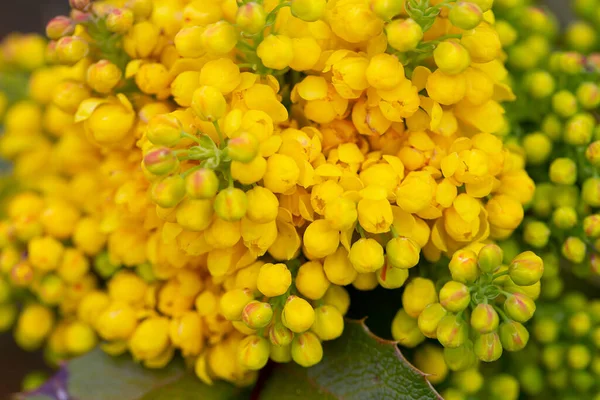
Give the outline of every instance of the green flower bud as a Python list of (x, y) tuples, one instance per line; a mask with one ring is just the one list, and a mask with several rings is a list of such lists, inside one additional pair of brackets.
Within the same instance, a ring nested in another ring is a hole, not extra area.
[(270, 353), (270, 358), (274, 361), (278, 363), (286, 363), (292, 361), (291, 348), (290, 344), (286, 345), (278, 346), (272, 343), (271, 342)]
[(590, 367), (591, 371), (597, 376), (600, 376), (600, 356), (596, 355), (597, 356), (594, 356), (591, 362)]
[(310, 330), (313, 332), (323, 341), (332, 340), (340, 337), (344, 329), (344, 320), (342, 315), (336, 307), (328, 305), (323, 305), (315, 309), (315, 320)]
[(582, 310), (577, 312), (571, 316), (568, 320), (568, 326), (569, 332), (572, 336), (577, 337), (582, 337), (588, 334), (592, 327), (592, 321), (590, 316), (587, 312)]
[(404, 11), (404, 4), (402, 1), (394, 0), (370, 0), (369, 3), (371, 9), (377, 16), (386, 21), (390, 21), (396, 16), (400, 14)]
[(453, 385), (459, 388), (467, 394), (473, 395), (481, 390), (483, 386), (484, 382), (483, 376), (476, 365), (466, 370), (454, 373), (452, 377), (452, 381)]
[(269, 329), (269, 338), (272, 344), (276, 346), (285, 346), (290, 345), (294, 337), (294, 333), (289, 329), (283, 325), (280, 321), (276, 321)]
[(253, 35), (259, 33), (264, 29), (266, 21), (266, 13), (264, 8), (261, 4), (254, 2), (250, 2), (243, 5), (239, 6), (236, 16), (236, 24), (242, 32)]
[(386, 256), (388, 261), (392, 267), (397, 268), (406, 269), (411, 268), (417, 265), (419, 261), (420, 247), (411, 239), (403, 237), (396, 237), (388, 241), (386, 245)]
[(197, 199), (209, 199), (215, 196), (219, 188), (219, 180), (215, 172), (210, 169), (203, 168), (193, 172), (186, 177), (185, 184), (186, 193), (192, 198)]
[(559, 324), (549, 317), (545, 317), (537, 318), (534, 321), (533, 329), (533, 333), (537, 341), (541, 343), (551, 343), (557, 340), (560, 332), (560, 328)]
[(544, 133), (537, 132), (535, 133), (529, 134), (524, 137), (522, 143), (523, 149), (525, 150), (527, 162), (530, 165), (540, 165), (547, 161), (551, 153), (553, 145), (551, 139)]
[(587, 53), (593, 49), (597, 43), (596, 36), (596, 31), (592, 25), (584, 21), (579, 20), (571, 23), (567, 28), (565, 33), (565, 37), (568, 47), (582, 53)]
[(519, 378), (521, 386), (524, 392), (529, 395), (534, 396), (539, 394), (543, 391), (545, 383), (544, 375), (541, 369), (535, 365), (525, 365), (521, 370)]
[(95, 257), (94, 262), (94, 271), (103, 278), (107, 279), (114, 275), (121, 267), (122, 265), (114, 264), (110, 261), (110, 257), (107, 251), (105, 251), (100, 253)]
[(508, 351), (517, 351), (523, 349), (526, 345), (529, 339), (529, 333), (525, 327), (521, 323), (514, 321), (508, 321), (501, 324), (499, 329), (500, 339), (503, 347)]
[(180, 121), (172, 114), (160, 114), (151, 118), (146, 128), (146, 136), (149, 141), (155, 145), (159, 145), (171, 147), (177, 144), (181, 138), (182, 129)]
[(579, 192), (579, 188), (576, 186), (562, 186), (560, 187), (555, 187), (554, 192), (551, 196), (552, 202), (553, 207), (557, 208), (563, 206), (578, 207), (580, 199)]
[(550, 251), (545, 253), (541, 256), (544, 266), (544, 273), (543, 275), (544, 279), (551, 278), (558, 276), (560, 268), (559, 263), (559, 257), (554, 251)]
[(600, 237), (600, 214), (593, 214), (586, 217), (583, 221), (583, 228), (586, 236), (592, 238), (596, 238)]
[(557, 344), (551, 344), (543, 348), (541, 356), (542, 362), (547, 369), (551, 370), (555, 370), (559, 369), (562, 365), (564, 361), (565, 352), (563, 347)]
[(571, 368), (579, 370), (587, 368), (591, 361), (591, 353), (589, 349), (583, 344), (574, 344), (568, 348), (567, 353), (567, 363)]
[(249, 328), (254, 329), (259, 329), (267, 326), (270, 322), (273, 316), (273, 311), (271, 305), (268, 303), (257, 301), (250, 301), (244, 308), (242, 312), (242, 320)]
[(291, 349), (292, 359), (298, 364), (304, 367), (310, 367), (320, 362), (323, 356), (323, 351), (321, 343), (315, 334), (311, 332), (305, 332), (295, 337), (291, 345)]
[(478, 268), (477, 254), (471, 250), (462, 249), (455, 252), (450, 261), (448, 266), (453, 280), (462, 283), (474, 283), (479, 276), (480, 272)]
[(591, 143), (590, 143), (586, 149), (585, 155), (587, 160), (596, 168), (600, 167), (600, 140), (597, 140)]
[(585, 258), (586, 254), (586, 245), (580, 238), (576, 237), (568, 237), (564, 242), (561, 248), (561, 252), (564, 257), (568, 260), (574, 263), (578, 264), (583, 262)]
[(441, 288), (439, 296), (441, 305), (448, 311), (457, 313), (465, 309), (469, 304), (471, 299), (468, 287), (462, 283), (454, 281), (449, 281)]
[(153, 202), (160, 206), (160, 207), (167, 208), (175, 207), (184, 197), (186, 193), (184, 179), (179, 175), (172, 175), (156, 182), (152, 186), (151, 195)]
[(567, 369), (561, 369), (553, 372), (547, 373), (546, 379), (548, 383), (552, 388), (560, 390), (564, 390), (568, 386), (569, 382), (569, 375)]
[(535, 248), (541, 248), (545, 247), (548, 243), (551, 232), (548, 226), (544, 223), (540, 221), (530, 221), (525, 224), (524, 229), (523, 235), (523, 239), (526, 243)]
[(489, 333), (494, 331), (498, 328), (499, 322), (499, 318), (498, 314), (494, 309), (492, 305), (486, 304), (478, 304), (475, 308), (471, 314), (470, 323), (473, 329), (482, 334)]
[(528, 92), (532, 97), (537, 99), (546, 98), (553, 94), (555, 89), (555, 81), (553, 76), (547, 71), (540, 70), (531, 73), (526, 76), (525, 81), (527, 86)]
[(590, 114), (586, 113), (578, 113), (569, 119), (566, 124), (563, 136), (563, 140), (567, 143), (576, 146), (587, 145), (592, 140), (594, 127), (596, 125), (594, 117)]
[(447, 314), (446, 309), (439, 303), (432, 303), (427, 306), (419, 315), (417, 320), (418, 326), (422, 333), (427, 337), (432, 338), (436, 338), (436, 334), (438, 325), (442, 318), (444, 318)]
[(242, 163), (250, 163), (256, 156), (259, 149), (259, 140), (253, 135), (243, 131), (241, 134), (229, 140), (227, 144), (227, 153), (232, 160), (241, 162)]
[(563, 126), (560, 118), (555, 114), (550, 113), (544, 117), (541, 124), (541, 128), (542, 132), (546, 134), (551, 140), (556, 141), (562, 136)]
[(506, 299), (504, 303), (504, 309), (508, 316), (516, 321), (521, 322), (525, 322), (532, 318), (534, 313), (535, 313), (536, 307), (535, 303), (532, 299), (525, 295), (520, 293), (514, 293)]
[(493, 332), (480, 335), (475, 339), (474, 346), (474, 351), (476, 356), (482, 361), (486, 362), (490, 362), (495, 361), (501, 357), (502, 353), (502, 345), (500, 342), (500, 338), (496, 332)]
[(442, 318), (438, 325), (436, 334), (439, 341), (444, 347), (455, 348), (464, 344), (468, 338), (468, 326), (463, 320), (452, 314), (449, 314)]
[(557, 208), (552, 215), (553, 223), (557, 228), (562, 229), (569, 229), (575, 226), (578, 218), (576, 210), (572, 207), (564, 206), (563, 207)]
[(570, 92), (566, 90), (562, 90), (554, 94), (552, 98), (552, 106), (555, 113), (564, 118), (567, 118), (575, 114), (578, 110), (578, 106), (576, 97)]
[(179, 166), (179, 160), (170, 148), (162, 147), (150, 151), (144, 156), (143, 163), (147, 171), (154, 175), (166, 175), (175, 172)]
[[(583, 371), (579, 370), (581, 371), (576, 371), (571, 373), (571, 377), (570, 378), (573, 386), (578, 393), (588, 393), (593, 387), (596, 383), (596, 378), (592, 374), (587, 371)], [(574, 396), (573, 399), (579, 399), (579, 396)]]
[(307, 22), (313, 22), (321, 19), (324, 15), (327, 3), (326, 0), (292, 0), (290, 8), (293, 16)]
[(401, 308), (396, 314), (392, 322), (392, 335), (394, 340), (398, 341), (400, 345), (411, 348), (415, 347), (426, 339), (425, 337), (418, 327), (417, 319), (411, 317)]
[(508, 277), (508, 281), (504, 284), (504, 291), (511, 293), (519, 293), (527, 296), (533, 300), (538, 300), (541, 290), (541, 282), (539, 281), (532, 285), (526, 286), (521, 286), (514, 284)]
[(241, 220), (245, 216), (248, 204), (245, 192), (239, 189), (231, 187), (219, 191), (215, 199), (214, 206), (215, 213), (223, 220), (232, 222)]
[(395, 289), (403, 286), (409, 275), (409, 269), (395, 268), (390, 266), (387, 262), (381, 269), (376, 272), (377, 280), (381, 286), (387, 289)]
[(600, 178), (587, 178), (582, 185), (582, 189), (581, 193), (583, 201), (587, 204), (593, 207), (600, 207)]
[(270, 343), (264, 338), (256, 335), (246, 336), (240, 343), (238, 350), (238, 363), (245, 368), (252, 370), (259, 370), (265, 366), (269, 358), (270, 348)]
[(576, 96), (580, 105), (587, 110), (592, 110), (600, 105), (600, 90), (598, 86), (593, 82), (582, 82), (579, 86), (576, 92)]
[(10, 285), (4, 278), (0, 277), (0, 304), (4, 304), (8, 302), (10, 299), (12, 294), (12, 290)]
[(549, 172), (551, 181), (556, 184), (565, 185), (573, 185), (577, 180), (577, 167), (576, 163), (572, 160), (568, 158), (557, 158), (551, 163)]
[(502, 264), (504, 252), (502, 248), (495, 244), (488, 244), (482, 248), (479, 252), (478, 257), (478, 266), (481, 271), (490, 273), (494, 271)]
[(468, 0), (472, 3), (477, 5), (483, 11), (481, 12), (485, 12), (491, 9), (493, 4), (493, 0)]
[(21, 389), (26, 392), (33, 391), (37, 389), (41, 386), (47, 381), (49, 377), (47, 373), (43, 371), (35, 371), (27, 374), (24, 378), (21, 384)]
[(458, 347), (454, 348), (444, 348), (444, 358), (447, 365), (450, 370), (455, 371), (462, 371), (467, 369), (474, 365), (476, 361), (476, 359), (473, 348), (473, 343), (468, 340), (462, 345)]
[(543, 260), (531, 251), (527, 251), (520, 254), (512, 260), (509, 266), (509, 275), (515, 284), (522, 286), (528, 286), (538, 282), (543, 274)]
[(492, 399), (501, 400), (517, 400), (519, 397), (519, 384), (517, 380), (513, 376), (506, 374), (498, 374), (491, 378), (490, 387), (492, 395)]
[(452, 24), (460, 29), (471, 30), (481, 23), (483, 16), (482, 10), (477, 4), (470, 2), (459, 1), (451, 8), (448, 16)]
[(585, 310), (587, 308), (588, 302), (586, 295), (582, 293), (573, 291), (566, 294), (561, 300), (564, 307), (569, 311), (573, 313), (579, 311)]

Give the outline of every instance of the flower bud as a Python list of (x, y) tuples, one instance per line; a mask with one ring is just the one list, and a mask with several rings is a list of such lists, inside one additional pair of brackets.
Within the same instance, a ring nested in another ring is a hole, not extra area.
[(390, 21), (396, 16), (400, 14), (404, 11), (404, 5), (402, 1), (394, 0), (370, 0), (369, 3), (371, 10), (380, 18), (386, 21)]
[(180, 121), (172, 114), (160, 114), (151, 118), (146, 129), (146, 136), (150, 142), (156, 145), (161, 145), (171, 147), (180, 142), (182, 129)]
[(470, 59), (469, 54), (465, 48), (461, 44), (454, 41), (445, 41), (437, 45), (433, 53), (435, 63), (441, 71), (449, 75), (455, 75), (460, 73), (468, 67), (470, 63)]
[(244, 308), (242, 312), (242, 320), (249, 328), (254, 329), (259, 329), (264, 327), (268, 325), (271, 320), (273, 315), (273, 311), (271, 305), (267, 303), (256, 301), (250, 301)]
[(479, 335), (476, 339), (474, 343), (474, 352), (478, 358), (482, 361), (487, 362), (492, 362), (497, 360), (501, 357), (502, 353), (502, 345), (499, 337), (496, 332), (491, 332), (485, 334)]
[(293, 44), (290, 38), (284, 35), (278, 35), (270, 34), (259, 45), (257, 49), (257, 54), (265, 67), (278, 70), (286, 69), (294, 59)]
[(600, 140), (596, 140), (588, 145), (588, 146), (585, 153), (586, 158), (594, 167), (599, 168), (600, 166)]
[(568, 158), (557, 158), (551, 163), (549, 172), (551, 181), (554, 183), (562, 185), (572, 185), (576, 182), (577, 178), (577, 167), (574, 161)]
[(413, 318), (417, 318), (427, 305), (438, 302), (437, 292), (433, 281), (423, 278), (417, 277), (409, 282), (406, 286), (402, 296), (402, 303), (406, 313)]
[(574, 344), (568, 348), (567, 353), (567, 362), (569, 366), (573, 369), (580, 370), (587, 368), (587, 367), (591, 361), (591, 354), (589, 349), (583, 344)]
[(469, 340), (462, 345), (458, 347), (454, 348), (444, 348), (444, 359), (450, 370), (455, 371), (463, 371), (474, 365), (476, 361), (476, 358), (474, 353), (473, 344), (474, 343)]
[(320, 19), (324, 16), (327, 3), (326, 0), (292, 0), (290, 5), (291, 11), (293, 16), (307, 22), (314, 22)]
[(56, 44), (56, 54), (59, 61), (64, 64), (75, 64), (88, 55), (89, 51), (89, 45), (85, 40), (77, 36), (66, 36), (59, 39)]
[(188, 175), (185, 180), (185, 186), (186, 192), (191, 198), (198, 199), (210, 199), (216, 195), (219, 187), (219, 180), (216, 174), (212, 169), (202, 168)]
[[(177, 51), (180, 56), (188, 58), (196, 58), (205, 55), (206, 50), (202, 43), (202, 35), (204, 32), (204, 27), (200, 26), (190, 26), (186, 27), (183, 27), (176, 35), (174, 39), (174, 44)], [(200, 83), (196, 80), (196, 87)]]
[(239, 135), (229, 140), (227, 144), (227, 153), (232, 160), (247, 163), (253, 160), (257, 155), (259, 148), (259, 142), (255, 136), (246, 132), (244, 132)]
[(501, 324), (499, 329), (500, 339), (503, 347), (508, 351), (517, 351), (523, 349), (526, 345), (529, 339), (529, 333), (525, 327), (521, 323), (514, 321), (508, 321)]
[(461, 29), (468, 30), (475, 28), (476, 26), (480, 24), (483, 18), (483, 14), (481, 8), (476, 4), (472, 2), (460, 1), (453, 5), (449, 13), (450, 22), (455, 26)]
[(542, 351), (541, 358), (542, 362), (547, 369), (553, 371), (559, 369), (564, 363), (565, 351), (564, 346), (560, 344), (553, 343), (544, 347)]
[(310, 367), (320, 362), (323, 356), (323, 349), (321, 343), (315, 334), (311, 332), (306, 332), (295, 337), (292, 342), (291, 349), (292, 359), (298, 364), (304, 367)]
[(285, 326), (296, 333), (307, 331), (313, 325), (315, 318), (314, 308), (305, 300), (296, 296), (290, 296), (287, 300), (282, 313), (282, 321)]
[(135, 19), (134, 14), (130, 9), (124, 8), (112, 8), (109, 12), (106, 17), (106, 25), (107, 29), (111, 32), (118, 33), (125, 33), (130, 30), (133, 25)]
[(179, 175), (172, 175), (154, 183), (152, 186), (151, 196), (154, 203), (164, 208), (168, 208), (176, 206), (185, 196), (185, 180)]
[(323, 305), (315, 309), (315, 319), (311, 329), (322, 341), (332, 340), (340, 337), (343, 332), (344, 326), (344, 320), (342, 314), (335, 307), (328, 305)]
[(191, 108), (200, 119), (211, 122), (216, 121), (225, 115), (227, 105), (225, 99), (219, 90), (211, 86), (202, 86), (193, 93)]
[(175, 172), (179, 166), (179, 162), (176, 155), (169, 148), (161, 147), (150, 151), (144, 156), (143, 163), (146, 170), (155, 175), (166, 175)]
[(284, 294), (289, 288), (292, 282), (292, 278), (291, 273), (285, 264), (281, 263), (274, 264), (270, 263), (266, 263), (260, 267), (257, 279), (257, 289), (263, 294), (268, 297), (275, 297)]
[(557, 340), (560, 330), (559, 324), (550, 317), (541, 317), (534, 320), (533, 331), (536, 340), (541, 343), (551, 343)]
[(579, 264), (583, 262), (585, 258), (586, 254), (586, 244), (580, 238), (571, 236), (567, 238), (564, 242), (561, 248), (561, 252), (564, 257), (568, 260), (574, 263)]
[(592, 238), (596, 238), (600, 237), (600, 214), (593, 214), (586, 217), (583, 221), (583, 228), (586, 236)]
[(63, 16), (57, 16), (48, 22), (46, 26), (46, 34), (49, 38), (53, 40), (57, 40), (65, 36), (70, 35), (74, 32), (75, 26), (73, 22), (69, 17)]
[(465, 321), (453, 314), (449, 314), (442, 318), (438, 325), (436, 334), (439, 341), (444, 347), (455, 348), (464, 344), (468, 338), (468, 327)]
[(392, 267), (406, 269), (416, 266), (419, 261), (420, 247), (411, 239), (404, 237), (398, 237), (390, 239), (386, 245), (386, 254), (388, 262), (390, 263)]
[(553, 147), (551, 139), (546, 134), (539, 132), (535, 133), (529, 134), (523, 138), (522, 144), (525, 151), (528, 164), (535, 165), (539, 165), (545, 163), (550, 156)]
[(548, 226), (544, 222), (538, 221), (530, 221), (525, 224), (523, 234), (523, 238), (526, 243), (535, 248), (541, 248), (545, 247), (548, 243), (550, 236), (551, 232)]
[(470, 324), (478, 333), (484, 334), (489, 333), (494, 331), (498, 328), (499, 322), (499, 318), (497, 313), (494, 309), (492, 305), (488, 304), (478, 304), (471, 313)]
[(86, 85), (75, 81), (64, 81), (55, 86), (52, 98), (52, 103), (65, 112), (71, 114), (75, 113), (83, 101), (90, 97), (90, 92)]
[(393, 48), (401, 52), (411, 51), (415, 49), (423, 37), (423, 32), (421, 26), (411, 18), (406, 19), (398, 19), (386, 24), (385, 29), (389, 45)]
[(565, 143), (577, 146), (587, 145), (592, 140), (593, 132), (595, 125), (595, 119), (590, 113), (578, 113), (572, 117), (567, 121), (563, 135), (563, 140)]
[(494, 244), (488, 244), (482, 248), (479, 252), (477, 259), (477, 263), (481, 271), (491, 273), (502, 264), (503, 258), (503, 251), (498, 245)]
[(354, 268), (360, 273), (373, 272), (383, 267), (385, 260), (382, 247), (378, 242), (373, 239), (368, 239), (362, 238), (352, 244), (348, 257)]
[(570, 317), (567, 324), (568, 324), (569, 333), (574, 337), (582, 337), (587, 335), (590, 331), (592, 327), (592, 321), (589, 314), (585, 311), (582, 310), (577, 312)]
[(584, 82), (579, 85), (576, 92), (576, 96), (579, 103), (584, 109), (589, 110), (594, 109), (600, 105), (600, 89), (596, 83), (592, 82)]
[(407, 314), (405, 310), (400, 309), (396, 314), (392, 322), (392, 335), (394, 340), (398, 341), (400, 345), (411, 348), (415, 347), (425, 340), (425, 337), (418, 327), (417, 319), (413, 318)]
[[(386, 263), (380, 270), (376, 271), (377, 280), (381, 286), (387, 289), (395, 289), (403, 286), (409, 275), (409, 270), (407, 269), (397, 268), (391, 267), (389, 263)], [(357, 272), (353, 269), (354, 275)]]
[(419, 315), (417, 320), (418, 326), (421, 331), (426, 337), (431, 338), (436, 338), (437, 332), (437, 328), (441, 319), (445, 317), (447, 313), (446, 309), (439, 303), (432, 303), (427, 306)]
[(552, 106), (555, 113), (564, 118), (568, 118), (576, 114), (578, 110), (577, 101), (576, 97), (570, 92), (566, 90), (562, 90), (554, 94), (552, 98)]
[(270, 359), (278, 363), (287, 363), (292, 361), (291, 348), (290, 344), (283, 346), (278, 346), (271, 343), (270, 350)]
[(468, 287), (462, 283), (455, 281), (449, 281), (441, 288), (439, 296), (441, 305), (450, 312), (459, 312), (465, 309), (469, 304), (471, 299)]
[(582, 186), (581, 194), (584, 202), (592, 207), (600, 207), (600, 178), (591, 177), (585, 180)]
[(238, 349), (238, 362), (243, 367), (250, 370), (258, 370), (264, 367), (268, 361), (270, 350), (270, 345), (267, 339), (255, 335), (251, 335), (243, 339), (240, 343)]
[(238, 321), (242, 319), (243, 310), (248, 303), (253, 300), (252, 290), (246, 289), (234, 289), (226, 292), (221, 296), (220, 303), (220, 311), (227, 320), (232, 321)]
[(508, 316), (518, 322), (526, 322), (533, 317), (534, 312), (535, 314), (536, 307), (535, 303), (532, 299), (525, 295), (520, 293), (514, 293), (506, 299), (504, 303), (504, 309)]
[(269, 329), (269, 338), (272, 344), (276, 346), (285, 346), (289, 345), (294, 337), (294, 333), (289, 329), (284, 326), (280, 321), (276, 321)]
[(216, 55), (225, 55), (235, 48), (237, 41), (237, 33), (235, 28), (229, 22), (222, 20), (206, 26), (202, 35), (202, 43), (208, 53)]
[(530, 251), (527, 251), (520, 254), (512, 260), (509, 266), (509, 275), (515, 284), (522, 286), (529, 286), (534, 284), (539, 281), (543, 273), (543, 262), (541, 258)]
[(345, 231), (351, 229), (355, 223), (358, 217), (358, 215), (355, 202), (349, 199), (343, 197), (339, 197), (327, 203), (325, 209), (325, 218), (330, 224), (332, 228), (341, 231)]
[(266, 21), (266, 13), (263, 6), (261, 4), (254, 2), (249, 2), (239, 7), (236, 16), (236, 24), (241, 31), (247, 34), (253, 35), (259, 33), (264, 29)]
[(245, 216), (247, 208), (247, 200), (245, 192), (240, 189), (230, 187), (220, 191), (215, 198), (214, 205), (215, 213), (223, 220), (231, 222), (240, 220)]
[(573, 207), (567, 206), (563, 206), (558, 208), (553, 212), (552, 219), (555, 226), (560, 229), (569, 229), (574, 227), (577, 223), (577, 211)]
[(91, 2), (91, 0), (69, 0), (69, 3), (70, 7), (76, 10), (81, 11), (86, 11), (86, 9), (90, 6)]
[(101, 60), (90, 66), (87, 71), (87, 82), (90, 87), (97, 92), (104, 94), (109, 93), (120, 81), (122, 77), (122, 72), (116, 65), (107, 60)]

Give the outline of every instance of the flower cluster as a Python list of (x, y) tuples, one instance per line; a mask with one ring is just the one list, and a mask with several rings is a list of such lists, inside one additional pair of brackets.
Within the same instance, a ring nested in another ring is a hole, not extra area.
[[(260, 1), (154, 0), (98, 1), (77, 0), (70, 15), (56, 17), (47, 24), (48, 46), (39, 37), (12, 37), (3, 44), (3, 64), (28, 72), (28, 93), (18, 98), (8, 96), (0, 154), (13, 163), (13, 173), (23, 187), (11, 198), (0, 226), (0, 317), (0, 327), (7, 330), (16, 318), (15, 336), (20, 345), (31, 350), (45, 344), (49, 359), (56, 361), (83, 353), (98, 344), (110, 354), (129, 353), (148, 368), (161, 368), (180, 353), (206, 383), (216, 379), (250, 385), (269, 359), (311, 367), (323, 358), (323, 342), (342, 336), (350, 299), (345, 285), (359, 290), (398, 289), (408, 282), (402, 298), (404, 309), (392, 324), (395, 336), (410, 331), (414, 346), (426, 337), (436, 338), (446, 347), (445, 358), (452, 370), (458, 362), (497, 360), (502, 350), (521, 350), (528, 332), (521, 324), (533, 315), (543, 267), (540, 258), (526, 251), (502, 267), (502, 250), (489, 242), (509, 238), (524, 218), (524, 207), (533, 200), (535, 185), (525, 170), (525, 155), (501, 140), (509, 126), (502, 103), (515, 100), (503, 62), (503, 41), (491, 9), (493, 1), (270, 0)], [(452, 278), (438, 292), (432, 280), (408, 277), (421, 262), (448, 264)], [(26, 303), (19, 315), (10, 298)]]

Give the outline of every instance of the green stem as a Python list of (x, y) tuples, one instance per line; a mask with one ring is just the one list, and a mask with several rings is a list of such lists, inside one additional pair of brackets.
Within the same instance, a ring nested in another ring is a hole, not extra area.
[(217, 120), (213, 121), (213, 124), (218, 135), (219, 141), (219, 148), (223, 148), (224, 144), (223, 136), (219, 125), (218, 122)]
[(198, 165), (191, 168), (187, 170), (181, 174), (181, 177), (185, 179), (188, 176), (194, 172), (199, 170), (203, 167), (202, 163)]
[(508, 322), (512, 321), (511, 319), (507, 317), (507, 316), (498, 306), (494, 305), (493, 306), (493, 307), (502, 318), (504, 322)]
[(356, 228), (359, 233), (361, 237), (361, 238), (365, 238), (366, 236), (364, 230), (360, 224), (359, 225), (358, 223)]
[(492, 277), (492, 281), (499, 278), (503, 276), (509, 275), (509, 271), (507, 270), (493, 275)]
[(203, 144), (197, 136), (185, 132), (181, 132), (180, 136), (183, 138), (187, 138), (192, 140), (198, 144), (201, 145)]

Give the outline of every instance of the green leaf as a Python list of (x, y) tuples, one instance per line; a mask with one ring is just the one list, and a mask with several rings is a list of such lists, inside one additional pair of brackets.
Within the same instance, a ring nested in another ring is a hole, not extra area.
[(362, 321), (347, 321), (344, 332), (341, 338), (325, 344), (323, 360), (316, 366), (306, 369), (292, 363), (276, 366), (260, 391), (259, 400), (299, 400), (303, 399), (320, 400), (342, 399), (347, 400), (406, 400), (410, 399), (421, 400), (431, 399), (436, 400), (441, 398), (426, 379), (425, 374), (418, 370), (405, 359), (394, 342), (383, 340), (373, 335)]
[(155, 370), (145, 368), (138, 364), (133, 362), (129, 356), (112, 357), (104, 353), (99, 348), (89, 353), (66, 363), (59, 372), (39, 389), (33, 392), (17, 395), (16, 400), (59, 400), (66, 399), (89, 400), (195, 400), (199, 399), (208, 400), (243, 400), (249, 398), (249, 391), (244, 390), (223, 382), (217, 382), (211, 386), (205, 384), (198, 379), (192, 372), (185, 368), (181, 360), (172, 361), (166, 368)]

